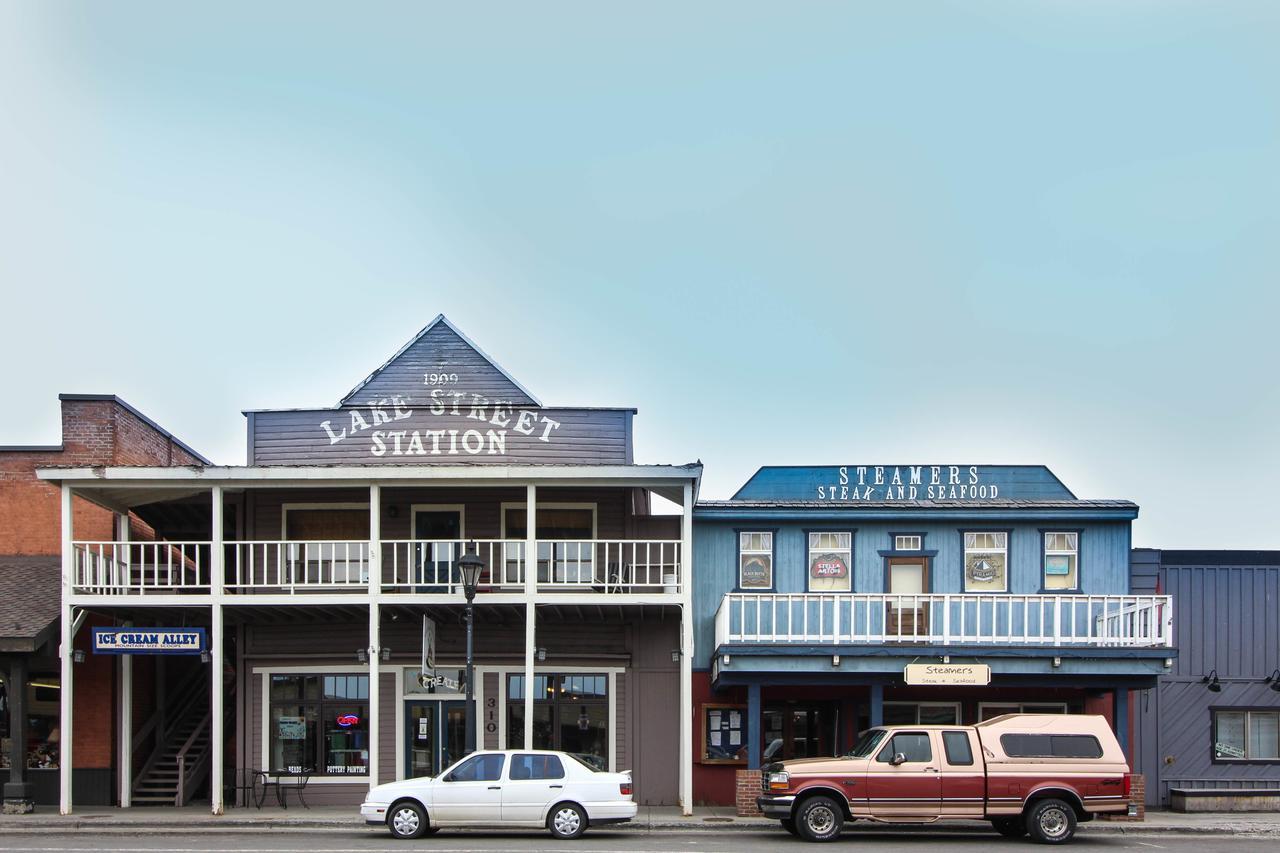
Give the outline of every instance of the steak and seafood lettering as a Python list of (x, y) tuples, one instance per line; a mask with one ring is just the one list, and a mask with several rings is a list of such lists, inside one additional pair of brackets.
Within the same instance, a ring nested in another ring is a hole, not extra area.
[(820, 483), (817, 487), (818, 500), (845, 501), (979, 500), (999, 498), (1000, 490), (996, 483), (984, 483), (977, 466), (952, 466), (841, 466), (833, 470), (835, 475), (831, 483)]

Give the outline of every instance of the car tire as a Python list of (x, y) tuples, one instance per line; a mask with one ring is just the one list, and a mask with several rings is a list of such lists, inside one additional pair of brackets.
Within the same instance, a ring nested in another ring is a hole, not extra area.
[(1025, 827), (1031, 838), (1037, 842), (1047, 844), (1061, 844), (1070, 841), (1074, 834), (1077, 823), (1075, 811), (1071, 805), (1059, 799), (1050, 798), (1035, 801), (1026, 811)]
[(420, 804), (410, 801), (406, 801), (395, 804), (388, 812), (386, 821), (389, 830), (394, 838), (402, 840), (409, 840), (419, 838), (431, 831), (425, 810)]
[(835, 840), (839, 837), (844, 821), (843, 809), (834, 799), (824, 796), (815, 796), (803, 801), (797, 811), (794, 820), (798, 837), (810, 842), (826, 842)]
[(798, 833), (795, 820), (791, 818), (785, 818), (780, 820), (782, 828), (792, 836), (797, 836)]
[(1023, 819), (1019, 817), (1003, 817), (1001, 818), (993, 818), (991, 822), (995, 831), (1005, 838), (1021, 838), (1027, 834), (1025, 823)]
[(554, 837), (563, 840), (570, 840), (578, 838), (586, 831), (588, 823), (587, 815), (580, 805), (570, 802), (562, 802), (551, 808), (547, 820), (547, 828)]

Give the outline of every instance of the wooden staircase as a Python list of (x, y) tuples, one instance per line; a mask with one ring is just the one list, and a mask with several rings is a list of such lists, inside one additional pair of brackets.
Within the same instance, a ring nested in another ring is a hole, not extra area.
[(134, 780), (131, 801), (133, 805), (187, 805), (208, 777), (211, 754), (209, 671), (207, 666), (198, 666), (175, 693), (175, 700), (168, 704), (165, 727), (156, 740), (157, 746)]

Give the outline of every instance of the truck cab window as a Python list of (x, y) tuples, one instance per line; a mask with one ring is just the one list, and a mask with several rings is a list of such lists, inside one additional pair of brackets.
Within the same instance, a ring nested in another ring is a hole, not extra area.
[(876, 760), (880, 763), (889, 763), (896, 753), (902, 753), (908, 763), (915, 762), (926, 762), (932, 760), (932, 755), (929, 735), (924, 732), (895, 733), (890, 741), (879, 753)]
[(942, 733), (943, 743), (947, 761), (951, 766), (967, 766), (974, 764), (969, 735), (964, 731), (949, 731)]

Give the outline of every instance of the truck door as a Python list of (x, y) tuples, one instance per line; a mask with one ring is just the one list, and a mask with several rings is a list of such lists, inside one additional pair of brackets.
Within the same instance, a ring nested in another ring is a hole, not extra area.
[(937, 819), (941, 812), (941, 780), (938, 745), (929, 731), (895, 731), (879, 751), (868, 767), (866, 790), (869, 811), (872, 817), (902, 821)]
[(941, 816), (945, 818), (982, 818), (985, 813), (985, 776), (977, 734), (973, 730), (957, 729), (940, 731), (942, 750), (940, 770), (941, 778)]

